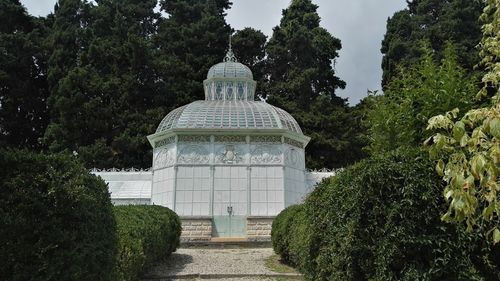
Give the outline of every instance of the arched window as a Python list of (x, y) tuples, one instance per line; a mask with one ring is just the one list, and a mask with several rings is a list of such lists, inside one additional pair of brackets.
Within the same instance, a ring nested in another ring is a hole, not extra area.
[(216, 87), (215, 100), (221, 100), (223, 99), (222, 82), (217, 82)]
[(226, 96), (225, 100), (234, 100), (234, 97), (233, 92), (234, 94), (233, 88), (233, 84), (232, 82), (228, 82), (226, 85)]
[(245, 100), (244, 85), (244, 83), (240, 82), (238, 83), (237, 92), (237, 99), (240, 100)]

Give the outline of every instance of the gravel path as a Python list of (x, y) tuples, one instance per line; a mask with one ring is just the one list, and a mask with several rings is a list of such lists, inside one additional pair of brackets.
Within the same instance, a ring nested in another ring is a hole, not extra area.
[(250, 248), (222, 249), (198, 248), (180, 248), (169, 257), (168, 261), (158, 265), (150, 270), (144, 280), (173, 280), (177, 279), (192, 280), (199, 280), (200, 276), (203, 280), (219, 280), (223, 277), (225, 281), (234, 280), (275, 280), (274, 278), (282, 274), (271, 271), (265, 265), (265, 260), (274, 254), (273, 249), (269, 248)]

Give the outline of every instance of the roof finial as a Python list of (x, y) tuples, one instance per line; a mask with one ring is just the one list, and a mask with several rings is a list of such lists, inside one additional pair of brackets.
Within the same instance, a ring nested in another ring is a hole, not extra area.
[(237, 62), (237, 60), (232, 50), (232, 36), (230, 33), (229, 38), (229, 44), (228, 53), (227, 51), (226, 55), (224, 59), (224, 62)]

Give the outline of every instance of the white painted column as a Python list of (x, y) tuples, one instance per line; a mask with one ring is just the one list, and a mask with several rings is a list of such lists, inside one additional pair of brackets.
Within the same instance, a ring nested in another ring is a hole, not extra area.
[(247, 216), (251, 216), (251, 168), (251, 153), (250, 148), (251, 150), (250, 141), (250, 136), (246, 136), (247, 154), (246, 160), (247, 168)]
[(251, 168), (252, 170), (251, 166), (247, 166), (247, 216), (250, 216), (251, 214)]
[(215, 165), (215, 142), (215, 136), (211, 135), (210, 138), (210, 181), (209, 202), (209, 216), (213, 216), (214, 196), (214, 185)]
[(178, 171), (178, 166), (176, 165), (172, 168), (174, 168), (174, 173), (173, 190), (173, 201), (172, 208), (173, 206), (173, 211), (177, 213), (176, 208), (176, 201), (177, 189)]
[(209, 215), (212, 216), (213, 216), (214, 197), (214, 181), (215, 167), (216, 166), (212, 165), (210, 167), (210, 182), (209, 201)]

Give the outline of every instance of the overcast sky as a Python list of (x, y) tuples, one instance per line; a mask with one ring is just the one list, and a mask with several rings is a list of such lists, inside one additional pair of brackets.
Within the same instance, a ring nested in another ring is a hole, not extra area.
[[(366, 96), (367, 89), (374, 90), (379, 90), (382, 73), (380, 64), (382, 56), (380, 52), (381, 41), (385, 32), (386, 20), (396, 11), (403, 9), (406, 5), (406, 0), (313, 0), (319, 7), (318, 11), (322, 20), (321, 25), (342, 42), (342, 49), (336, 64), (337, 75), (347, 83), (346, 89), (338, 92), (340, 96), (349, 98), (349, 103), (353, 105)], [(274, 26), (278, 25), (281, 18), (281, 13), (289, 4), (291, 0), (232, 0), (233, 6), (228, 12), (227, 21), (236, 30), (246, 27), (252, 27), (260, 30), (270, 37)], [(21, 0), (31, 14), (37, 16), (44, 16), (53, 11), (55, 0)]]

